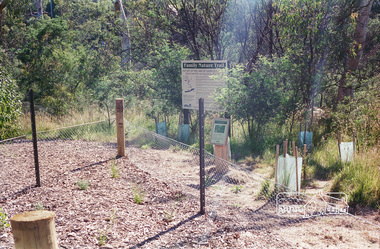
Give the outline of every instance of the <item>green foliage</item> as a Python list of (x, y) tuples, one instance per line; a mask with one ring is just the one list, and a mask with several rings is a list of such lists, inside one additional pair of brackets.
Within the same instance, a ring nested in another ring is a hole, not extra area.
[(7, 214), (4, 212), (3, 211), (1, 207), (0, 210), (0, 230), (2, 230), (10, 226), (7, 220)]
[(108, 238), (107, 235), (104, 234), (104, 231), (99, 232), (100, 234), (97, 238), (99, 245), (101, 246), (105, 245), (106, 242)]
[(87, 190), (89, 186), (89, 182), (88, 181), (80, 180), (75, 184), (77, 184), (80, 190)]
[(175, 111), (181, 110), (182, 102), (181, 66), (179, 61), (186, 59), (188, 54), (188, 50), (180, 46), (176, 45), (171, 46), (166, 42), (156, 47), (152, 50), (150, 58), (147, 65), (151, 72), (151, 78), (147, 85), (149, 89), (145, 97), (151, 99), (153, 108), (147, 112), (148, 116), (154, 118), (161, 114), (167, 115), (171, 114)]
[(133, 198), (134, 202), (137, 204), (143, 204), (145, 195), (145, 193), (141, 185), (139, 184), (134, 184), (136, 185), (132, 188)]
[(285, 88), (282, 88), (283, 83), (286, 78), (286, 74), (278, 72), (286, 72), (291, 67), (289, 59), (285, 57), (272, 61), (262, 56), (250, 75), (244, 71), (242, 67), (238, 67), (230, 70), (227, 82), (227, 87), (219, 90), (216, 98), (220, 105), (224, 107), (228, 113), (234, 116), (234, 118), (247, 126), (248, 132), (248, 139), (251, 143), (255, 143), (254, 148), (257, 148), (257, 152), (262, 151), (265, 147), (263, 139), (268, 131), (266, 129), (271, 122), (279, 120), (289, 112), (284, 113), (284, 109), (279, 107), (289, 102), (289, 95), (291, 91), (285, 91)]
[(101, 246), (105, 245), (105, 244), (109, 238), (108, 237), (109, 230), (111, 229), (114, 224), (118, 221), (118, 217), (117, 216), (116, 211), (112, 210), (111, 214), (108, 220), (109, 220), (109, 224), (107, 225), (105, 230), (102, 230), (98, 231), (98, 235), (99, 234), (96, 238), (98, 242), (99, 245)]
[(349, 205), (354, 208), (356, 205), (363, 206), (369, 206), (375, 208), (379, 206), (380, 202), (380, 170), (378, 164), (380, 157), (377, 149), (370, 150), (371, 151), (358, 155), (351, 165), (346, 165), (334, 178), (333, 184), (331, 188), (331, 192), (345, 192), (349, 197)]
[(0, 140), (1, 140), (17, 136), (19, 132), (20, 128), (19, 119), (21, 115), (21, 99), (17, 87), (12, 79), (8, 75), (7, 76), (0, 65), (0, 90), (1, 88), (0, 95)]
[(349, 137), (349, 141), (352, 141), (352, 135), (355, 131), (356, 140), (356, 144), (360, 150), (364, 151), (376, 145), (380, 142), (380, 80), (379, 82), (380, 76), (369, 79), (367, 84), (358, 90), (354, 99), (348, 103), (339, 105), (336, 112), (332, 113), (332, 117), (334, 124), (336, 130)]
[(150, 144), (145, 144), (140, 147), (142, 149), (151, 149), (152, 147), (152, 145)]
[[(377, 45), (380, 40), (377, 2), (369, 15), (366, 40), (363, 44), (364, 56), (360, 56), (360, 69), (352, 70), (349, 59), (359, 56), (355, 35), (360, 7), (360, 1), (297, 0), (263, 1), (214, 1), (197, 0), (193, 1), (123, 1), (128, 17), (126, 21), (121, 20), (120, 14), (114, 12), (114, 1), (98, 0), (54, 1), (54, 17), (34, 18), (30, 14), (34, 7), (27, 0), (10, 1), (3, 12), (0, 36), (0, 140), (19, 135), (18, 120), (21, 108), (20, 96), (24, 96), (24, 107), (28, 104), (27, 89), (34, 88), (37, 109), (50, 114), (57, 120), (64, 119), (73, 109), (80, 111), (96, 104), (107, 110), (108, 118), (114, 114), (114, 98), (124, 96), (127, 111), (135, 115), (139, 126), (154, 130), (154, 120), (177, 116), (181, 108), (181, 74), (180, 61), (190, 59), (227, 59), (230, 63), (226, 88), (218, 90), (216, 98), (234, 118), (234, 135), (231, 141), (232, 156), (236, 160), (249, 156), (263, 156), (268, 164), (275, 145), (286, 138), (291, 140), (296, 134), (295, 124), (310, 120), (309, 110), (312, 102), (325, 111), (325, 117), (315, 123), (313, 128), (316, 150), (311, 154), (308, 175), (329, 180), (344, 167), (334, 157), (337, 150), (325, 140), (336, 131), (341, 131), (347, 139), (355, 131), (359, 151), (367, 151), (380, 143), (379, 67)], [(54, 138), (100, 140), (111, 140), (113, 129), (96, 126), (99, 130), (93, 138), (83, 127), (56, 131), (46, 134)], [(132, 47), (130, 64), (122, 68), (120, 64), (122, 54), (121, 33), (129, 33)], [(355, 90), (354, 99), (336, 105), (337, 86), (344, 81)], [(129, 131), (128, 137), (131, 141), (141, 136), (137, 128)], [(168, 135), (176, 134), (176, 126), (168, 123)], [(196, 133), (197, 119), (191, 121), (192, 134)], [(156, 145), (143, 141), (142, 148), (148, 148)], [(212, 145), (206, 143), (206, 150), (212, 153)], [(197, 138), (192, 138), (191, 143), (196, 143)]]
[(232, 187), (231, 191), (236, 194), (237, 194), (242, 191), (243, 187), (244, 186), (238, 185), (236, 185)]
[(308, 177), (324, 180), (328, 180), (334, 177), (335, 174), (342, 170), (344, 166), (340, 161), (339, 157), (339, 153), (338, 149), (337, 140), (333, 137), (322, 143), (318, 146), (308, 158), (307, 165), (308, 171)]
[(164, 211), (164, 218), (163, 218), (165, 222), (169, 223), (169, 222), (173, 221), (173, 220), (175, 217), (175, 210), (173, 210), (168, 212)]
[(262, 182), (259, 193), (258, 192), (258, 197), (267, 199), (272, 197), (272, 190), (270, 181), (266, 180)]
[(111, 164), (111, 174), (112, 178), (118, 178), (120, 175), (120, 170), (118, 166), (117, 160), (113, 160)]
[(45, 207), (44, 207), (42, 202), (38, 202), (35, 206), (35, 210), (45, 210)]

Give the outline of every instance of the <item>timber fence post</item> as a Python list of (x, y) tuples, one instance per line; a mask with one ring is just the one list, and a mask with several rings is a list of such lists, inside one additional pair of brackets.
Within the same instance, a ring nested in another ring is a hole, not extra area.
[(115, 99), (116, 107), (116, 116), (117, 136), (117, 156), (120, 157), (124, 157), (125, 155), (125, 140), (124, 121), (124, 100), (122, 99)]

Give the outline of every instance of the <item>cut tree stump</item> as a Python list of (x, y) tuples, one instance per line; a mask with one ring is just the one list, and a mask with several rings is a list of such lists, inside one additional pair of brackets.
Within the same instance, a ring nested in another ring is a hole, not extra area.
[(17, 214), (11, 218), (11, 225), (16, 249), (58, 249), (58, 245), (57, 240), (54, 221), (55, 213), (50, 211), (42, 210), (36, 210), (38, 211), (33, 211)]

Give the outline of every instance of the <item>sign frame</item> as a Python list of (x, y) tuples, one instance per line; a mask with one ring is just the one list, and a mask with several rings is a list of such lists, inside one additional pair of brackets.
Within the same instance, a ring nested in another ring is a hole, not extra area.
[(227, 86), (226, 80), (222, 78), (218, 79), (211, 76), (224, 76), (223, 69), (228, 69), (228, 60), (191, 60), (187, 61), (183, 60), (181, 64), (182, 92), (182, 109), (189, 109), (198, 110), (198, 100), (202, 97), (205, 101), (205, 110), (214, 111), (223, 111), (213, 99), (213, 95), (216, 91), (217, 88), (222, 88)]
[(213, 124), (211, 134), (210, 143), (214, 145), (220, 145), (225, 146), (227, 145), (229, 132), (230, 119), (219, 118), (215, 118), (213, 121)]

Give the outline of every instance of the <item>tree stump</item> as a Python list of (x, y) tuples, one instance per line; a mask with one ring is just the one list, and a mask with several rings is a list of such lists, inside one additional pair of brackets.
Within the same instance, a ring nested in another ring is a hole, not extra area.
[(57, 241), (54, 221), (55, 213), (50, 211), (42, 210), (36, 210), (38, 211), (33, 211), (17, 214), (11, 218), (11, 225), (16, 249), (58, 249), (58, 245)]

